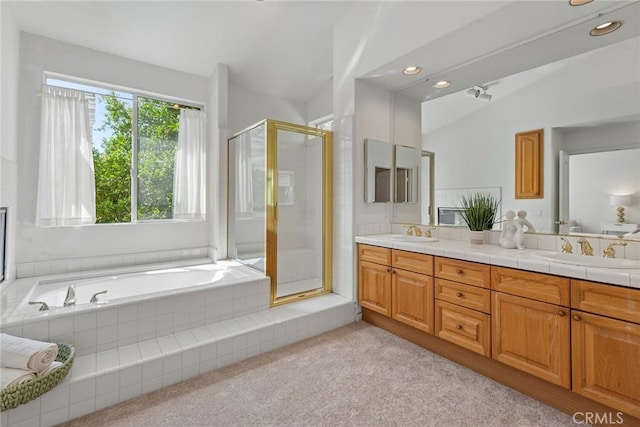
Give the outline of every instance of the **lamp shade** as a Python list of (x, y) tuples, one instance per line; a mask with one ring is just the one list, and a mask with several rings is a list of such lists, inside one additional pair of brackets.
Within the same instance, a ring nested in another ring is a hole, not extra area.
[(629, 206), (631, 203), (631, 196), (629, 195), (611, 195), (610, 198), (610, 205), (613, 206), (625, 206), (623, 205)]

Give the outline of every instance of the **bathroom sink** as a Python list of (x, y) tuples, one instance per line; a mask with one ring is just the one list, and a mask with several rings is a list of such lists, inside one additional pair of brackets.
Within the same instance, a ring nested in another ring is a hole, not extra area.
[(617, 258), (607, 258), (595, 256), (589, 256), (556, 252), (551, 252), (547, 254), (532, 254), (532, 256), (554, 262), (590, 267), (620, 269), (640, 269), (640, 261), (636, 260)]
[(390, 236), (391, 239), (399, 241), (408, 242), (422, 243), (437, 242), (439, 238), (427, 237), (422, 237), (416, 236), (404, 235), (398, 234), (400, 235), (394, 235)]

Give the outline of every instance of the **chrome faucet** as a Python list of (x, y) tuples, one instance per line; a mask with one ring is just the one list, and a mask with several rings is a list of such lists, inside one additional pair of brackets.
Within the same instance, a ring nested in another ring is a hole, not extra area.
[(571, 254), (573, 249), (572, 246), (569, 241), (565, 238), (561, 237), (560, 239), (564, 242), (561, 248), (562, 249), (562, 253), (566, 253)]
[(583, 237), (580, 237), (576, 242), (580, 244), (581, 254), (584, 255), (589, 256), (593, 256), (593, 249), (589, 242)]
[(30, 301), (28, 304), (30, 305), (41, 304), (39, 311), (45, 311), (49, 310), (49, 307), (47, 303), (42, 301)]
[(66, 296), (64, 301), (63, 306), (67, 307), (68, 306), (72, 306), (76, 304), (75, 293), (75, 284), (72, 284), (68, 287)]
[(105, 294), (107, 293), (107, 290), (103, 290), (105, 291), (98, 292), (94, 294), (93, 295), (90, 300), (90, 303), (95, 303), (99, 302), (98, 297), (98, 295)]
[(606, 258), (615, 258), (616, 253), (613, 247), (614, 246), (618, 245), (619, 246), (626, 246), (628, 242), (615, 242), (611, 243), (605, 248), (603, 252), (603, 256)]

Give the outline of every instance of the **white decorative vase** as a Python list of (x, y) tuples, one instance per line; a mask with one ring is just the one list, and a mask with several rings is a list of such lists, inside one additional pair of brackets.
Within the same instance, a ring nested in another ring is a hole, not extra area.
[(470, 239), (470, 243), (473, 244), (483, 244), (484, 242), (484, 231), (470, 231), (469, 233)]

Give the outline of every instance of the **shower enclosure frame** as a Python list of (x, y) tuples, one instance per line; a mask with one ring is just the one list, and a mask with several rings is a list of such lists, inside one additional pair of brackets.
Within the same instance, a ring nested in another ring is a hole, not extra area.
[[(333, 132), (326, 130), (269, 119), (265, 119), (235, 134), (227, 139), (228, 153), (231, 152), (229, 145), (233, 139), (260, 126), (265, 125), (265, 258), (265, 273), (270, 279), (270, 306), (275, 306), (327, 294), (332, 292), (333, 204)], [(287, 131), (321, 138), (322, 144), (322, 266), (322, 287), (307, 290), (283, 296), (278, 296), (278, 270), (277, 266), (278, 246), (278, 131)], [(229, 187), (231, 176), (229, 176), (227, 186), (227, 226), (228, 236), (231, 231), (231, 203), (235, 203), (234, 195), (230, 194)], [(234, 160), (228, 155), (227, 162), (227, 171), (231, 170), (230, 163)]]

